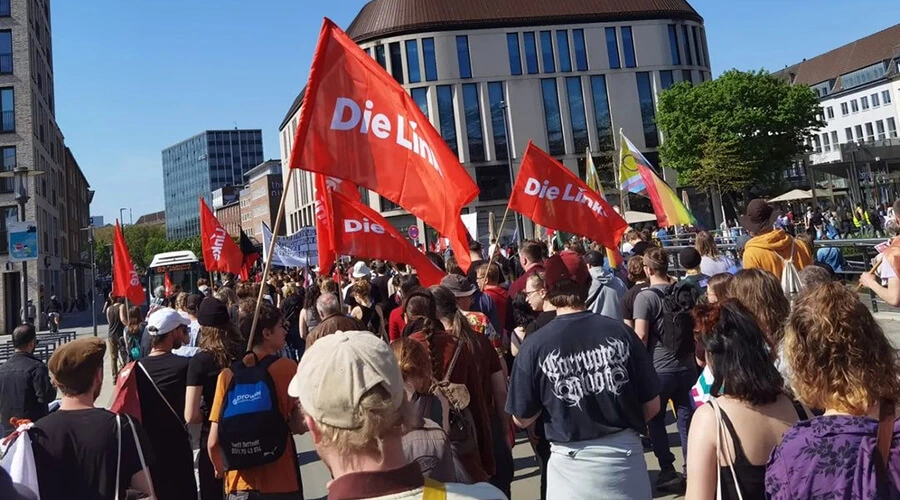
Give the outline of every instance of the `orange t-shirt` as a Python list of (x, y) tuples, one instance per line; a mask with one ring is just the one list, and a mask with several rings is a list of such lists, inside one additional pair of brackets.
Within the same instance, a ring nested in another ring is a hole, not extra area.
[[(300, 485), (298, 480), (299, 470), (292, 441), (293, 437), (289, 434), (286, 439), (289, 440), (284, 454), (274, 463), (248, 469), (226, 471), (224, 481), (226, 493), (252, 490), (262, 493), (292, 493), (300, 490)], [(287, 391), (289, 383), (296, 372), (297, 363), (287, 358), (281, 358), (270, 365), (268, 371), (273, 380), (281, 412), (287, 421), (295, 406), (294, 399), (288, 396)], [(210, 422), (218, 422), (221, 414), (222, 404), (233, 374), (231, 370), (227, 368), (222, 370), (218, 378), (215, 395), (210, 416)]]

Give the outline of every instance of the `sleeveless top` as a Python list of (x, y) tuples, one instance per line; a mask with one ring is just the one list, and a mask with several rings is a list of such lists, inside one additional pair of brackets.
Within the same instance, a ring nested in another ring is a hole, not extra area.
[[(734, 445), (735, 457), (733, 467), (738, 480), (743, 500), (758, 499), (764, 500), (767, 498), (765, 484), (766, 464), (760, 465), (751, 464), (744, 451), (740, 439), (726, 413), (723, 408), (721, 412), (723, 421)], [(723, 499), (739, 499), (732, 475), (727, 466), (720, 466), (722, 494)], [(807, 420), (804, 409), (795, 401), (791, 401), (800, 421)]]
[(321, 319), (318, 313), (314, 307), (306, 309), (306, 317), (307, 331), (310, 332), (321, 323)]

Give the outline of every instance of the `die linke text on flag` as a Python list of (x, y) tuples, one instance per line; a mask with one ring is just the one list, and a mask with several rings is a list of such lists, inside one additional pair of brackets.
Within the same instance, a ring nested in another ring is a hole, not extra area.
[(411, 96), (383, 69), (330, 20), (325, 19), (314, 57), (290, 160), (289, 166), (349, 180), (358, 185), (372, 190), (409, 211), (449, 239), (461, 267), (466, 270), (470, 263), (467, 233), (459, 216), (462, 208), (477, 197), (478, 188), (453, 152), (423, 114)]
[(199, 199), (200, 209), (201, 246), (205, 265), (207, 271), (229, 272), (237, 275), (241, 273), (244, 255), (241, 250), (228, 233), (222, 226), (206, 204), (201, 196)]
[(114, 263), (113, 274), (112, 295), (118, 297), (124, 297), (134, 305), (139, 305), (144, 302), (145, 296), (143, 288), (139, 277), (134, 268), (133, 262), (126, 244), (122, 230), (117, 219), (114, 232), (113, 265)]
[(336, 191), (353, 200), (359, 200), (359, 192), (357, 186), (350, 181), (320, 174), (314, 174), (315, 180), (315, 218), (319, 269), (324, 274), (336, 260), (337, 254), (334, 249), (331, 202), (329, 192)]
[(331, 192), (333, 213), (335, 250), (343, 254), (372, 259), (381, 259), (409, 264), (415, 267), (420, 282), (424, 287), (439, 284), (445, 273), (441, 270), (394, 228), (390, 223), (374, 210), (358, 201), (353, 200), (337, 192)]
[(616, 247), (622, 235), (628, 227), (626, 222), (611, 206), (567, 168), (536, 146), (530, 142), (523, 157), (521, 167), (509, 201), (509, 207), (543, 226), (587, 237), (608, 247)]

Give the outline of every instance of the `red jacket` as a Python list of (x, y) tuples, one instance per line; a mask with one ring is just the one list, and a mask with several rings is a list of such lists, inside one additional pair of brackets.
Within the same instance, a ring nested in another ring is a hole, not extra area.
[(513, 322), (512, 317), (512, 310), (509, 305), (510, 299), (506, 290), (496, 285), (488, 285), (484, 287), (483, 293), (487, 294), (492, 300), (494, 304), (497, 316), (504, 331), (499, 333), (509, 333), (512, 329), (511, 327)]
[(389, 337), (391, 341), (395, 340), (402, 337), (402, 332), (406, 324), (405, 320), (403, 318), (403, 307), (396, 307), (391, 312), (389, 317), (388, 330)]

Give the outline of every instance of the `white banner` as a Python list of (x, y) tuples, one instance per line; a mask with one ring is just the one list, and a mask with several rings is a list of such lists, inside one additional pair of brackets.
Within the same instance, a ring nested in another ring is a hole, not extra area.
[(477, 218), (477, 212), (473, 212), (466, 214), (461, 214), (461, 219), (469, 234), (472, 240), (478, 241)]
[[(315, 227), (305, 227), (291, 235), (278, 237), (274, 251), (272, 264), (284, 267), (297, 267), (314, 266), (318, 265), (317, 242)], [(263, 239), (263, 248), (262, 257), (265, 262), (269, 252), (269, 245), (272, 239), (272, 233), (264, 223), (262, 227)]]

